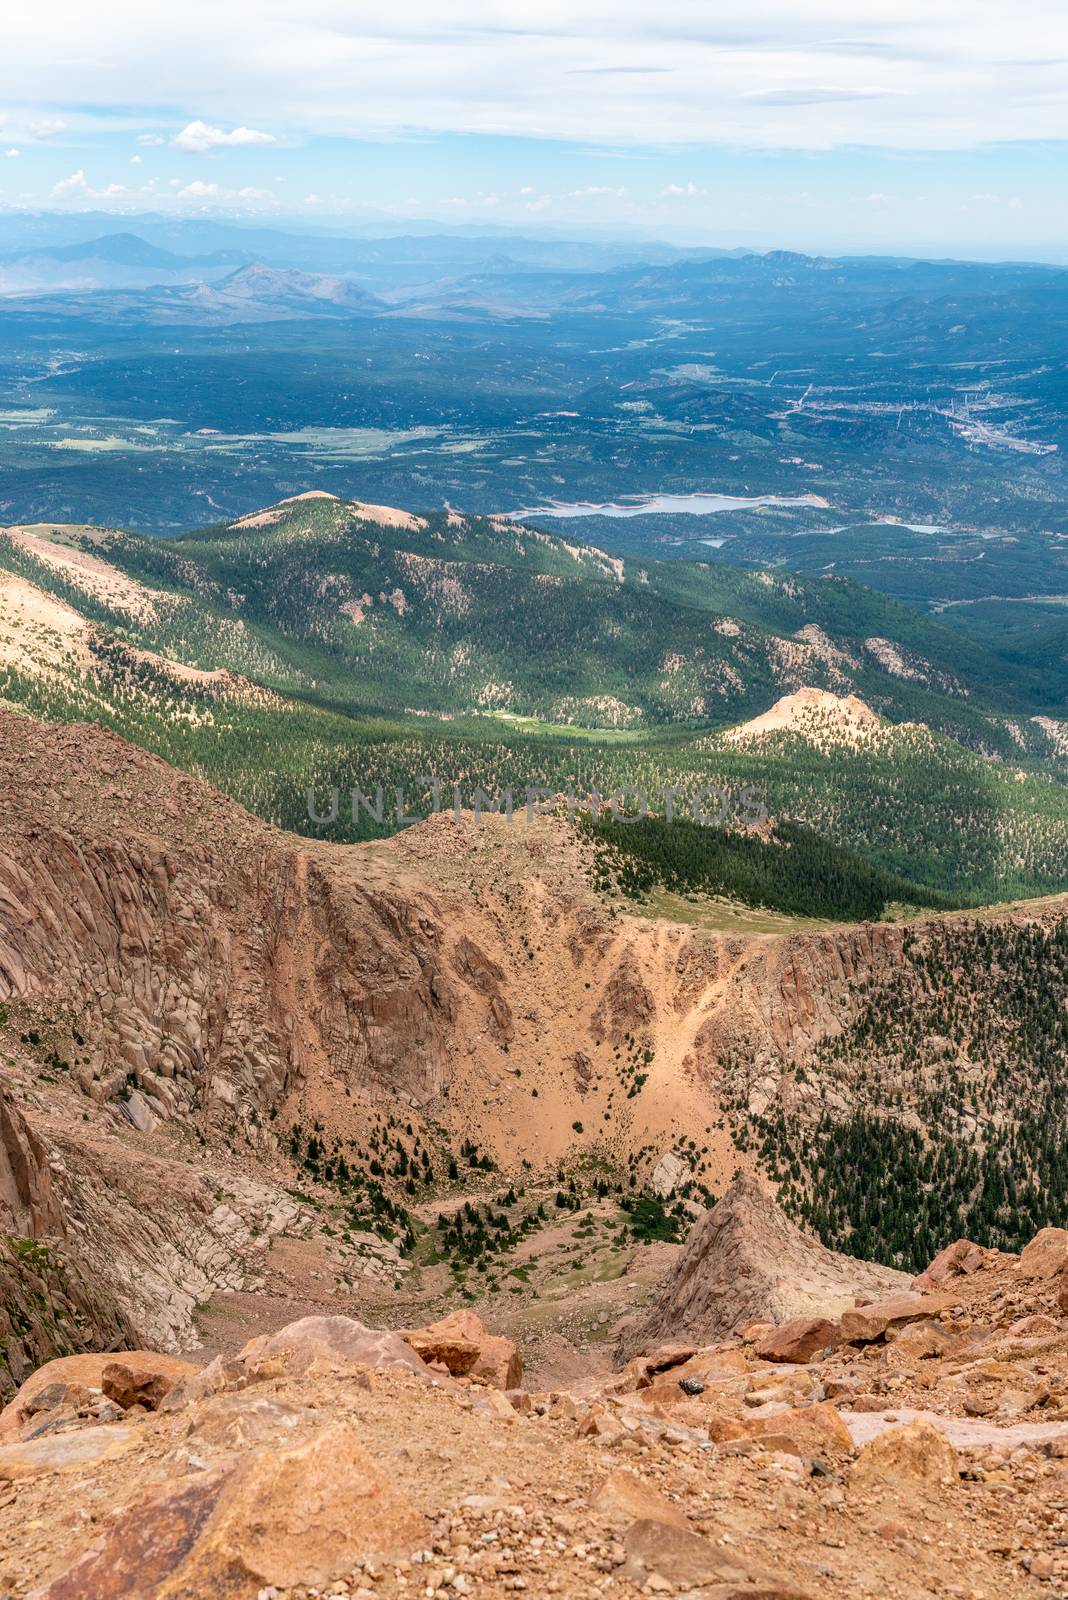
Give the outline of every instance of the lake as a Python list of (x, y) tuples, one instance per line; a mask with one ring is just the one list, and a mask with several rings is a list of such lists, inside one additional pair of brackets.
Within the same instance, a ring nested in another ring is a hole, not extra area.
[(819, 496), (807, 494), (791, 497), (773, 496), (742, 497), (713, 493), (696, 493), (687, 495), (661, 494), (624, 502), (595, 503), (591, 502), (557, 503), (517, 511), (507, 514), (514, 520), (538, 517), (571, 518), (594, 516), (620, 518), (669, 513), (674, 514), (704, 515), (769, 506), (808, 506), (827, 508), (827, 502)]

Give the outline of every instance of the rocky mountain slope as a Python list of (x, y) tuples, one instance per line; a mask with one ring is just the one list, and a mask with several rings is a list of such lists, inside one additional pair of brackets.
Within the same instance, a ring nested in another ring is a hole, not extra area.
[[(100, 728), (52, 727), (0, 713), (0, 1057), (12, 1129), (2, 1193), (17, 1237), (65, 1240), (64, 1250), (146, 1342), (172, 1348), (195, 1339), (199, 1310), (219, 1294), (232, 1306), (277, 1276), (282, 1300), (444, 1306), (458, 1294), (523, 1321), (556, 1274), (563, 1321), (603, 1346), (650, 1286), (645, 1259), (670, 1250), (681, 1225), (743, 1169), (773, 1174), (789, 1208), (838, 1246), (875, 1248), (895, 1268), (971, 1223), (981, 1243), (1007, 1244), (1061, 1214), (1063, 1188), (1056, 1128), (1063, 1078), (1064, 903), (1056, 900), (1003, 913), (766, 934), (724, 933), (623, 913), (595, 893), (589, 844), (560, 821), (441, 815), (390, 840), (349, 848), (308, 842), (267, 827), (222, 796)], [(1042, 1028), (1043, 1074), (1029, 1070)]]
[(495, 1600), (521, 1592), (564, 1596), (673, 1594), (731, 1600), (848, 1600), (857, 1595), (1037, 1596), (1065, 1581), (1068, 1336), (1068, 1233), (1047, 1228), (1017, 1257), (955, 1241), (905, 1293), (859, 1301), (834, 1317), (741, 1321), (716, 1340), (646, 1349), (617, 1373), (547, 1390), (521, 1385), (520, 1354), (471, 1316), (414, 1330), (376, 1331), (347, 1316), (306, 1316), (202, 1365), (140, 1350), (56, 1360), (34, 1374), (0, 1416), (0, 1579), (12, 1596), (59, 1600), (225, 1594), (239, 1600), (479, 1595)]
[[(247, 672), (272, 689), (350, 708), (511, 713), (581, 726), (634, 728), (691, 722), (723, 723), (758, 712), (783, 692), (814, 686), (839, 695), (857, 694), (896, 721), (915, 715), (973, 744), (1006, 745), (1001, 718), (1028, 709), (1027, 692), (1015, 696), (1000, 665), (952, 630), (852, 582), (740, 571), (717, 564), (626, 560), (501, 517), (464, 517), (453, 511), (422, 515), (314, 492), (171, 541), (76, 526), (15, 527), (0, 531), (0, 566), (71, 605), (124, 642), (193, 667)], [(234, 277), (252, 293), (259, 279), (251, 267)], [(306, 291), (316, 305), (334, 306), (329, 294)]]
[(0, 1585), (19, 1600), (216, 1593), (280, 1600), (407, 1595), (669, 1593), (772, 1600), (1031, 1592), (1066, 1577), (1063, 1458), (1068, 1450), (1068, 1233), (1039, 1225), (1063, 1221), (1059, 1140), (1067, 915), (1059, 899), (993, 912), (766, 934), (725, 933), (624, 913), (596, 893), (589, 841), (559, 820), (440, 815), (385, 841), (338, 847), (285, 834), (100, 726), (52, 727), (0, 711), (0, 1384), (13, 1401), (0, 1416)]

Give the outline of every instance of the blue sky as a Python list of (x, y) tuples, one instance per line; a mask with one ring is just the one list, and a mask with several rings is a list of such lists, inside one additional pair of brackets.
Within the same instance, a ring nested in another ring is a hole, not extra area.
[(131, 0), (46, 0), (7, 19), (0, 73), (0, 208), (145, 212), (399, 226), (409, 219), (619, 233), (632, 229), (690, 242), (827, 250), (899, 251), (1068, 260), (1065, 183), (1068, 172), (1068, 11), (1046, 0), (894, 0), (665, 0), (456, 3), (410, 0), (399, 23), (362, 0), (235, 0), (226, 7), (190, 0), (166, 18)]

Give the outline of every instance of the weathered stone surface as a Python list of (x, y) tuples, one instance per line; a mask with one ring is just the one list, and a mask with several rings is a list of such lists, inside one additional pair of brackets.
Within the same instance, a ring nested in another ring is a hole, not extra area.
[(625, 1469), (619, 1469), (609, 1475), (594, 1494), (590, 1502), (593, 1508), (614, 1523), (627, 1524), (644, 1519), (681, 1527), (689, 1526), (685, 1515), (656, 1488), (638, 1475)]
[[(805, 1600), (803, 1593), (786, 1580), (781, 1580), (739, 1551), (731, 1551), (694, 1532), (650, 1519), (642, 1519), (631, 1525), (624, 1538), (626, 1561), (622, 1571), (637, 1582), (655, 1576), (679, 1586), (703, 1585), (745, 1586), (741, 1592), (759, 1596), (759, 1600)], [(725, 1597), (736, 1592), (733, 1587), (716, 1588), (716, 1595)]]
[(113, 1426), (79, 1428), (49, 1434), (22, 1442), (0, 1445), (0, 1481), (15, 1481), (69, 1468), (81, 1468), (126, 1452), (136, 1443), (136, 1434), (132, 1428)]
[(776, 1328), (756, 1342), (753, 1353), (760, 1359), (778, 1363), (806, 1363), (829, 1347), (833, 1347), (840, 1342), (841, 1334), (839, 1323), (825, 1318), (804, 1317), (794, 1319)]
[(404, 1336), (406, 1341), (421, 1359), (429, 1365), (437, 1365), (444, 1368), (452, 1376), (461, 1377), (471, 1372), (479, 1358), (479, 1346), (471, 1341), (450, 1333), (428, 1329), (409, 1331)]
[(932, 1319), (909, 1324), (899, 1329), (887, 1329), (887, 1340), (891, 1347), (887, 1358), (893, 1365), (900, 1365), (904, 1362), (948, 1356), (963, 1347), (965, 1340), (962, 1335)]
[(746, 1435), (761, 1439), (766, 1448), (806, 1457), (852, 1454), (853, 1444), (849, 1431), (836, 1408), (827, 1401), (812, 1405), (795, 1407), (770, 1415), (742, 1419), (741, 1428)]
[(650, 1186), (656, 1194), (665, 1199), (671, 1196), (674, 1192), (690, 1175), (690, 1170), (686, 1162), (674, 1151), (666, 1151), (658, 1160), (650, 1176)]
[(198, 1407), (188, 1437), (197, 1440), (200, 1446), (213, 1445), (227, 1450), (242, 1451), (272, 1443), (278, 1444), (307, 1424), (313, 1424), (319, 1419), (317, 1413), (309, 1408), (273, 1398), (255, 1387), (235, 1394), (221, 1394), (208, 1399)]
[(341, 1361), (370, 1369), (401, 1366), (425, 1374), (428, 1368), (411, 1347), (397, 1334), (369, 1328), (355, 1320), (344, 1316), (309, 1316), (288, 1325), (272, 1334), (260, 1336), (248, 1342), (239, 1353), (239, 1359), (250, 1373), (268, 1367), (293, 1376), (303, 1374), (315, 1360)]
[(958, 1481), (957, 1453), (943, 1432), (925, 1420), (915, 1420), (901, 1427), (894, 1427), (880, 1434), (865, 1445), (850, 1471), (849, 1483), (856, 1492), (871, 1494), (903, 1494), (943, 1491)]
[(1019, 1271), (1022, 1276), (1033, 1279), (1045, 1279), (1058, 1276), (1068, 1265), (1068, 1230), (1048, 1226), (1038, 1232), (1020, 1254)]
[(644, 1358), (644, 1368), (649, 1375), (655, 1375), (686, 1363), (698, 1353), (698, 1347), (691, 1343), (675, 1343), (658, 1346), (651, 1354)]
[(121, 1355), (106, 1364), (102, 1371), (100, 1385), (104, 1394), (124, 1409), (140, 1404), (147, 1410), (156, 1410), (166, 1396), (180, 1381), (193, 1375), (194, 1368), (190, 1371), (191, 1364), (168, 1358), (166, 1371), (158, 1359), (147, 1363), (136, 1357)]
[(951, 1309), (957, 1302), (953, 1294), (937, 1295), (925, 1295), (906, 1294), (890, 1299), (878, 1301), (843, 1312), (840, 1319), (841, 1339), (846, 1343), (869, 1343), (884, 1337), (890, 1331), (902, 1328), (910, 1323), (937, 1317), (942, 1311)]
[(0, 1399), (8, 1399), (38, 1366), (65, 1351), (124, 1345), (136, 1337), (131, 1321), (113, 1298), (94, 1281), (64, 1239), (5, 1236), (0, 1228)]
[(407, 1556), (427, 1535), (423, 1518), (385, 1482), (348, 1424), (322, 1428), (311, 1440), (290, 1449), (256, 1451), (232, 1465), (174, 1482), (131, 1509), (77, 1562), (38, 1593), (38, 1600), (187, 1600), (193, 1596), (226, 1596), (228, 1600), (254, 1600), (262, 1588), (321, 1584), (357, 1560)]
[(0, 1090), (0, 1232), (30, 1239), (62, 1236), (65, 1232), (63, 1209), (49, 1169), (45, 1147), (8, 1096)]
[(996, 1253), (966, 1239), (959, 1239), (944, 1248), (931, 1262), (925, 1270), (914, 1279), (913, 1286), (917, 1291), (924, 1292), (939, 1288), (947, 1281), (955, 1277), (971, 1275)]

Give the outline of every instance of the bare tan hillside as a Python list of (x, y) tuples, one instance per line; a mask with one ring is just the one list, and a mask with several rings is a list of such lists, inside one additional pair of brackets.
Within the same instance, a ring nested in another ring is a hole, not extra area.
[(881, 719), (856, 695), (837, 696), (830, 691), (813, 687), (803, 687), (781, 697), (764, 713), (726, 732), (723, 736), (726, 743), (741, 745), (758, 742), (775, 733), (795, 734), (820, 742), (855, 744), (870, 736), (882, 726)]

